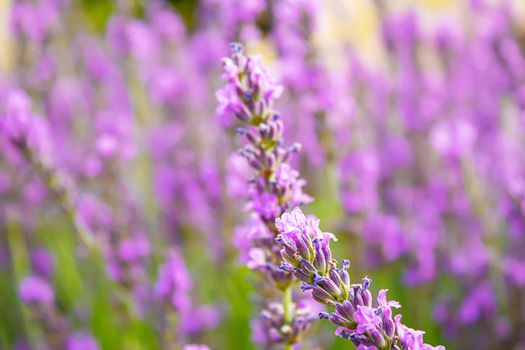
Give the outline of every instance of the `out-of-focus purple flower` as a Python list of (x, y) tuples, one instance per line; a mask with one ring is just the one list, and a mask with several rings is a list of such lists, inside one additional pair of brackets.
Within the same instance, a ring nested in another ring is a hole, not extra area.
[(515, 257), (510, 256), (506, 258), (504, 265), (504, 270), (506, 275), (515, 285), (520, 286), (525, 286), (525, 260), (521, 260)]
[(381, 246), (383, 256), (388, 260), (393, 260), (399, 257), (406, 252), (408, 242), (399, 222), (397, 221), (397, 217), (380, 213), (376, 213), (369, 216), (363, 228), (363, 237), (368, 243)]
[(376, 209), (378, 205), (378, 198), (377, 189), (380, 173), (380, 167), (379, 160), (373, 149), (363, 149), (354, 152), (346, 157), (340, 164), (340, 175), (343, 185), (343, 204), (346, 210), (352, 213), (364, 212)]
[(218, 326), (221, 320), (221, 316), (218, 309), (212, 306), (198, 306), (200, 307), (195, 307), (190, 310), (185, 310), (180, 313), (180, 332), (183, 334), (195, 334), (204, 330), (214, 328)]
[(14, 33), (18, 35), (26, 38), (36, 45), (41, 45), (46, 36), (50, 34), (51, 28), (58, 23), (58, 9), (53, 3), (47, 2), (42, 2), (34, 4), (26, 2), (17, 2), (12, 7), (10, 16), (11, 22), (11, 28)]
[(210, 349), (207, 345), (197, 344), (188, 344), (183, 347), (183, 350), (210, 350)]
[(90, 335), (86, 333), (82, 332), (78, 332), (68, 337), (66, 346), (68, 350), (98, 350), (99, 348), (96, 340)]
[(31, 262), (33, 270), (37, 274), (41, 276), (46, 279), (49, 279), (53, 273), (54, 269), (54, 258), (52, 254), (47, 249), (43, 248), (37, 248), (31, 251)]
[(20, 297), (25, 303), (32, 304), (36, 304), (49, 305), (54, 302), (54, 293), (52, 288), (50, 284), (44, 279), (40, 277), (34, 276), (28, 276), (20, 282), (19, 287), (19, 293)]
[(50, 136), (47, 123), (42, 118), (35, 115), (31, 112), (31, 104), (28, 96), (22, 90), (12, 90), (7, 94), (5, 108), (5, 115), (0, 118), (0, 134), (3, 134), (12, 145), (20, 149), (24, 152), (31, 150), (38, 153), (38, 157), (41, 161), (50, 162), (52, 158), (52, 145), (50, 141)]
[(281, 343), (288, 339), (297, 337), (302, 335), (313, 321), (318, 318), (313, 314), (309, 304), (305, 303), (298, 303), (296, 307), (294, 304), (294, 312), (295, 316), (291, 323), (287, 325), (284, 320), (284, 309), (281, 303), (274, 302), (269, 304), (252, 324), (254, 342), (261, 344), (268, 344)]
[(491, 286), (487, 283), (482, 283), (474, 288), (466, 297), (459, 311), (459, 313), (461, 320), (464, 324), (472, 324), (482, 317), (484, 315), (492, 315), (496, 306), (496, 302)]
[(191, 306), (191, 300), (188, 294), (189, 291), (192, 287), (192, 282), (180, 253), (172, 249), (173, 250), (167, 251), (165, 263), (160, 268), (155, 288), (155, 292), (158, 297), (168, 302), (177, 310), (184, 310)]
[(251, 250), (254, 242), (274, 239), (274, 235), (260, 219), (257, 216), (248, 218), (244, 224), (235, 228), (234, 241), (233, 240), (234, 245), (239, 251), (239, 260), (244, 263), (249, 263), (253, 260), (253, 256)]
[(118, 253), (120, 258), (125, 262), (130, 262), (139, 260), (144, 258), (149, 255), (150, 251), (150, 246), (148, 238), (145, 234), (136, 234), (136, 235), (127, 239), (121, 241), (118, 248)]

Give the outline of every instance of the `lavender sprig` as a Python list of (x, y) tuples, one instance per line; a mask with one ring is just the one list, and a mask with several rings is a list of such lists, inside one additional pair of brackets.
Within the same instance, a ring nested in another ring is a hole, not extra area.
[(44, 119), (32, 114), (28, 96), (23, 91), (13, 91), (8, 95), (7, 108), (5, 115), (0, 122), (0, 133), (35, 171), (71, 225), (76, 234), (79, 244), (88, 251), (96, 251), (96, 243), (92, 235), (78, 215), (75, 205), (75, 194), (68, 178), (55, 167), (51, 160), (51, 146), (49, 142), (49, 136), (48, 125)]
[(386, 296), (387, 290), (383, 289), (378, 293), (377, 306), (373, 308), (372, 295), (369, 289), (371, 282), (369, 278), (364, 278), (362, 284), (351, 284), (348, 271), (350, 264), (348, 260), (343, 260), (343, 264), (339, 268), (337, 260), (332, 258), (330, 247), (330, 240), (337, 240), (333, 234), (321, 231), (319, 224), (319, 220), (313, 217), (306, 217), (299, 208), (294, 208), (291, 212), (285, 213), (276, 220), (276, 226), (280, 234), (275, 240), (281, 247), (281, 254), (285, 262), (280, 266), (282, 270), (291, 273), (302, 282), (302, 290), (312, 290), (312, 297), (320, 303), (334, 307), (336, 311), (330, 312), (320, 312), (320, 319), (327, 319), (338, 327), (335, 335), (351, 340), (359, 349), (403, 349), (407, 350), (424, 349), (445, 349), (441, 346), (435, 347), (423, 343), (423, 332), (414, 330), (405, 326), (401, 322), (401, 315), (395, 316), (395, 323), (392, 317), (392, 308), (401, 308), (400, 304), (395, 301), (388, 301)]
[(248, 242), (250, 254), (257, 262), (251, 261), (248, 266), (257, 268), (271, 278), (275, 288), (283, 292), (283, 304), (270, 303), (262, 313), (263, 324), (268, 326), (269, 343), (284, 343), (286, 348), (299, 341), (312, 319), (296, 313), (298, 309), (293, 300), (290, 287), (293, 281), (291, 274), (278, 268), (280, 257), (274, 238), (279, 233), (275, 225), (275, 220), (287, 210), (311, 201), (310, 197), (303, 193), (302, 188), (305, 182), (287, 162), (290, 155), (300, 150), (300, 144), (295, 144), (289, 147), (283, 146), (283, 123), (278, 113), (273, 106), (274, 100), (280, 96), (282, 89), (272, 78), (263, 66), (260, 57), (245, 56), (242, 45), (236, 43), (231, 44), (232, 56), (223, 60), (224, 72), (223, 77), (228, 83), (216, 93), (219, 103), (218, 113), (221, 117), (233, 115), (243, 124), (236, 131), (246, 139), (246, 144), (239, 152), (246, 160), (256, 174), (250, 184), (248, 209), (253, 214), (255, 223), (251, 220), (250, 224), (253, 228), (258, 222), (262, 223), (262, 233)]

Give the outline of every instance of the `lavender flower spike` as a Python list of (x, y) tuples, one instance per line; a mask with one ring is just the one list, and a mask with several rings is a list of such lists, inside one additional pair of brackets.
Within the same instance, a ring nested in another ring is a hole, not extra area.
[(396, 315), (395, 322), (392, 318), (392, 308), (401, 308), (400, 304), (395, 301), (388, 301), (386, 296), (387, 290), (383, 289), (378, 293), (377, 306), (373, 307), (372, 296), (369, 287), (371, 283), (370, 279), (364, 278), (362, 284), (351, 284), (348, 270), (350, 265), (348, 261), (344, 260), (342, 267), (338, 267), (337, 260), (333, 259), (329, 244), (331, 240), (336, 240), (333, 234), (321, 231), (318, 220), (312, 217), (306, 217), (299, 208), (294, 208), (291, 212), (285, 213), (276, 220), (276, 226), (280, 234), (275, 240), (281, 247), (282, 258), (287, 262), (280, 267), (287, 271), (291, 271), (295, 277), (303, 282), (303, 290), (311, 289), (313, 298), (320, 303), (334, 307), (334, 311), (330, 313), (323, 312), (318, 315), (322, 319), (326, 319), (338, 326), (336, 334), (351, 341), (360, 349), (402, 349), (406, 350), (427, 349), (445, 349), (441, 346), (433, 347), (423, 342), (423, 331), (416, 331), (401, 324), (401, 315)]
[(238, 240), (243, 242), (241, 248), (251, 260), (246, 263), (249, 268), (257, 269), (266, 274), (273, 283), (273, 288), (283, 292), (283, 303), (266, 301), (261, 317), (266, 342), (270, 344), (284, 344), (287, 349), (299, 341), (313, 319), (309, 314), (296, 306), (292, 298), (291, 287), (293, 280), (292, 274), (284, 269), (279, 268), (281, 258), (274, 238), (279, 232), (275, 225), (275, 220), (287, 210), (313, 200), (302, 191), (305, 181), (299, 178), (299, 173), (287, 163), (289, 156), (299, 150), (300, 146), (296, 144), (287, 148), (283, 146), (283, 123), (278, 113), (274, 108), (274, 100), (280, 96), (282, 89), (273, 79), (263, 66), (260, 57), (246, 56), (241, 45), (237, 43), (232, 43), (232, 56), (223, 60), (224, 71), (223, 78), (228, 83), (217, 92), (217, 98), (219, 102), (218, 113), (221, 118), (235, 117), (242, 125), (236, 130), (245, 140), (245, 145), (238, 153), (246, 159), (255, 174), (247, 192), (249, 196), (248, 208), (253, 219), (248, 222), (247, 228), (238, 232), (250, 232), (257, 226), (257, 234), (249, 238), (241, 237)]

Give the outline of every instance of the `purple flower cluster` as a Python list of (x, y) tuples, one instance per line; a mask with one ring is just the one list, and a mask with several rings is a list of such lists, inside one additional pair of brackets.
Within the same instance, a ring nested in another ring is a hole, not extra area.
[[(360, 349), (430, 349), (423, 341), (423, 332), (406, 327), (393, 312), (400, 304), (387, 300), (384, 289), (373, 302), (369, 278), (352, 285), (347, 260), (338, 265), (329, 247), (335, 236), (320, 230), (318, 219), (304, 216), (297, 207), (312, 202), (323, 221), (353, 253), (353, 268), (396, 281), (396, 298), (403, 303), (405, 319), (431, 326), (425, 339), (446, 337), (459, 348), (519, 348), (525, 341), (522, 330), (525, 319), (525, 161), (525, 57), (519, 4), (478, 0), (461, 4), (461, 18), (438, 18), (417, 8), (399, 12), (392, 2), (374, 0), (378, 25), (363, 48), (333, 35), (331, 20), (347, 19), (346, 7), (310, 0), (244, 0), (76, 2), (68, 0), (12, 0), (8, 17), (12, 44), (5, 52), (11, 62), (0, 78), (0, 290), (7, 292), (0, 308), (12, 317), (0, 323), (6, 346), (84, 349), (142, 346), (201, 349), (219, 339), (232, 348), (247, 344), (248, 336), (223, 331), (239, 320), (246, 321), (252, 291), (256, 291), (260, 312), (252, 321), (252, 339), (268, 348), (331, 347), (327, 338), (305, 335), (318, 314), (338, 326), (337, 335), (350, 340)], [(266, 53), (280, 83), (264, 67), (261, 57), (246, 55), (240, 44), (231, 44), (231, 56), (223, 60), (222, 87), (219, 63), (233, 40)], [(246, 271), (234, 259), (261, 276), (239, 293)], [(239, 152), (228, 136), (235, 128), (243, 144)], [(106, 323), (119, 328), (117, 337), (104, 331)], [(305, 157), (292, 156), (301, 149)], [(216, 290), (217, 279), (225, 284)]]
[[(203, 306), (196, 308), (192, 305), (191, 292), (193, 288), (193, 283), (188, 273), (185, 263), (181, 254), (173, 249), (167, 252), (164, 264), (160, 267), (158, 277), (154, 289), (155, 297), (164, 302), (167, 308), (175, 312), (171, 315), (168, 313), (164, 324), (165, 346), (167, 347), (171, 346), (169, 337), (172, 333), (172, 328), (178, 328), (178, 334), (193, 334), (198, 332), (202, 327), (209, 328), (216, 327), (219, 321), (219, 316), (216, 310), (211, 307)], [(169, 316), (177, 316), (175, 325), (174, 318)]]
[(31, 266), (34, 273), (21, 280), (18, 286), (18, 293), (21, 299), (28, 307), (33, 318), (38, 322), (43, 324), (45, 328), (46, 343), (50, 346), (58, 349), (77, 350), (98, 350), (99, 346), (95, 338), (85, 331), (74, 331), (72, 326), (66, 316), (59, 309), (55, 295), (51, 279), (54, 273), (54, 260), (49, 251), (44, 248), (34, 248), (31, 253)]
[[(21, 55), (8, 79), (2, 81), (0, 111), (0, 174), (11, 181), (5, 192), (9, 219), (19, 221), (27, 227), (26, 240), (31, 244), (38, 244), (36, 224), (41, 216), (55, 217), (55, 208), (60, 208), (76, 234), (78, 249), (74, 251), (79, 266), (86, 265), (86, 256), (102, 253), (104, 264), (97, 272), (104, 278), (108, 273), (111, 292), (110, 299), (123, 323), (148, 317), (155, 304), (163, 303), (163, 298), (154, 294), (149, 274), (152, 262), (152, 229), (165, 233), (165, 241), (176, 248), (182, 244), (179, 236), (183, 226), (193, 227), (214, 242), (210, 246), (221, 255), (221, 242), (217, 240), (218, 214), (212, 211), (220, 209), (220, 186), (215, 155), (210, 152), (204, 160), (192, 154), (199, 145), (166, 144), (172, 135), (155, 136), (156, 130), (172, 124), (180, 134), (189, 134), (186, 118), (175, 121), (173, 115), (195, 113), (197, 104), (194, 99), (203, 97), (204, 76), (197, 74), (204, 62), (196, 62), (192, 76), (188, 69), (175, 70), (179, 62), (200, 52), (202, 59), (214, 59), (202, 49), (207, 45), (202, 37), (186, 38), (183, 24), (175, 13), (159, 2), (153, 2), (147, 8), (147, 15), (143, 21), (127, 15), (111, 17), (105, 38), (92, 35), (84, 27), (64, 35), (77, 9), (66, 1), (41, 1), (33, 3), (22, 1), (13, 5), (11, 16), (13, 35), (17, 37), (15, 51)], [(129, 180), (130, 165), (140, 160), (139, 147), (150, 133), (157, 143), (144, 153), (150, 153), (154, 161), (154, 180), (161, 208), (167, 223), (177, 222), (163, 229), (148, 222), (159, 220), (154, 214), (147, 218), (135, 186)], [(189, 294), (180, 308), (166, 308), (166, 313), (181, 314), (183, 319), (178, 329), (167, 329), (172, 333), (176, 331), (179, 343), (187, 337), (218, 324), (219, 317), (213, 306), (196, 306)], [(31, 276), (21, 284), (21, 293), (31, 305), (33, 298), (56, 299), (49, 280)], [(143, 83), (148, 93), (144, 99), (155, 112), (145, 131), (140, 133), (143, 109), (132, 98), (132, 89)], [(185, 191), (183, 200), (174, 204), (182, 195), (168, 190), (167, 178)], [(175, 145), (179, 153), (174, 163), (171, 153)], [(190, 278), (185, 265), (181, 264), (176, 267)], [(196, 112), (207, 117), (211, 113), (204, 108)], [(180, 55), (172, 59), (172, 49), (179, 49)], [(179, 94), (181, 103), (174, 103), (174, 94)], [(89, 305), (78, 305), (78, 309), (89, 308)], [(43, 205), (48, 200), (55, 205)], [(179, 290), (189, 293), (182, 285)], [(101, 267), (97, 262), (92, 267)]]
[[(525, 58), (520, 41), (517, 36), (510, 4), (492, 6), (477, 0), (469, 5), (467, 22), (439, 22), (427, 27), (416, 10), (394, 15), (385, 2), (377, 2), (382, 28), (380, 39), (388, 62), (387, 69), (377, 69), (355, 54), (351, 53), (347, 87), (356, 102), (351, 122), (354, 127), (347, 151), (341, 154), (338, 161), (341, 203), (347, 214), (349, 231), (358, 232), (366, 244), (368, 266), (386, 266), (401, 258), (409, 263), (404, 267), (404, 280), (407, 285), (439, 285), (444, 279), (453, 278), (458, 292), (449, 289), (434, 293), (434, 314), (450, 337), (460, 337), (464, 345), (483, 342), (499, 347), (499, 339), (523, 339), (516, 331), (524, 319), (507, 312), (522, 289), (523, 261), (523, 180), (525, 165), (522, 161), (523, 137), (523, 89)], [(485, 29), (470, 34), (466, 26)], [(435, 66), (424, 59), (428, 54), (435, 59)]]
[(392, 317), (392, 308), (401, 308), (400, 304), (395, 301), (388, 301), (386, 296), (387, 290), (383, 289), (379, 291), (377, 299), (377, 306), (373, 308), (372, 295), (369, 289), (371, 282), (369, 278), (364, 278), (362, 284), (351, 284), (348, 271), (350, 264), (348, 260), (343, 261), (342, 267), (338, 267), (337, 260), (333, 259), (330, 247), (330, 241), (336, 239), (333, 234), (321, 231), (319, 227), (319, 220), (313, 217), (306, 217), (299, 208), (294, 208), (291, 212), (285, 213), (276, 221), (276, 227), (280, 233), (275, 241), (282, 247), (281, 254), (285, 262), (280, 267), (285, 271), (290, 272), (302, 282), (301, 290), (306, 291), (311, 290), (311, 297), (320, 303), (336, 308), (332, 313), (322, 312), (318, 315), (322, 319), (326, 319), (338, 326), (336, 335), (351, 340), (358, 349), (444, 349), (444, 347), (433, 347), (422, 342), (424, 332), (414, 330), (401, 324), (401, 315), (395, 316), (395, 323)]
[[(232, 56), (224, 60), (224, 78), (230, 83), (218, 91), (219, 115), (232, 114), (245, 125), (236, 131), (247, 140), (247, 145), (239, 151), (257, 175), (251, 182), (248, 193), (250, 200), (247, 208), (253, 215), (248, 223), (250, 228), (241, 231), (248, 253), (248, 266), (265, 272), (271, 277), (278, 288), (286, 292), (290, 287), (290, 273), (302, 282), (302, 291), (311, 291), (311, 297), (319, 303), (332, 306), (336, 309), (333, 313), (320, 312), (320, 317), (328, 319), (339, 327), (336, 334), (349, 339), (360, 349), (407, 349), (434, 348), (422, 342), (422, 331), (415, 331), (402, 325), (399, 318), (396, 325), (392, 317), (392, 307), (399, 308), (399, 303), (386, 300), (386, 290), (380, 290), (378, 297), (378, 307), (372, 308), (372, 297), (369, 290), (370, 280), (365, 278), (362, 284), (350, 284), (349, 263), (346, 259), (340, 269), (336, 261), (332, 256), (329, 244), (335, 235), (319, 230), (319, 219), (307, 218), (297, 206), (312, 200), (300, 190), (304, 183), (285, 161), (295, 148), (283, 149), (282, 144), (283, 123), (273, 107), (274, 99), (279, 96), (281, 89), (270, 77), (258, 58), (244, 55), (241, 44), (233, 43)], [(270, 343), (292, 344), (298, 342), (312, 317), (306, 309), (303, 317), (297, 311), (293, 318), (287, 320), (286, 294), (284, 302), (273, 302), (267, 305), (261, 314), (263, 334)], [(276, 273), (276, 250), (272, 240), (281, 246), (280, 255), (286, 261), (278, 267), (285, 275)]]
[[(290, 292), (291, 274), (278, 269), (279, 257), (273, 239), (278, 232), (274, 221), (285, 211), (313, 200), (302, 191), (305, 181), (299, 178), (299, 173), (287, 163), (289, 156), (301, 149), (297, 143), (289, 147), (283, 147), (283, 135), (284, 127), (280, 116), (274, 108), (274, 101), (281, 95), (282, 87), (276, 83), (262, 64), (260, 56), (245, 56), (241, 44), (231, 43), (232, 56), (223, 60), (224, 73), (223, 78), (228, 83), (216, 93), (219, 104), (217, 112), (220, 116), (230, 117), (234, 115), (243, 125), (236, 130), (246, 141), (246, 145), (238, 152), (250, 166), (254, 174), (246, 193), (249, 199), (246, 210), (250, 212), (251, 216), (243, 227), (238, 230), (237, 239), (238, 247), (245, 252), (247, 266), (261, 271), (271, 278), (276, 288), (283, 291), (286, 300)], [(270, 336), (268, 341), (272, 343), (283, 343), (289, 345), (298, 342), (311, 321), (311, 317), (301, 315), (289, 299), (282, 303), (270, 303), (261, 315)]]

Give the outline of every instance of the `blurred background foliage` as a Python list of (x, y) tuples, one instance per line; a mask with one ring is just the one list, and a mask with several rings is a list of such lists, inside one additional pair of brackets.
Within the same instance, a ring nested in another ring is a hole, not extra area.
[[(53, 252), (57, 261), (57, 270), (54, 283), (60, 308), (68, 314), (75, 305), (74, 301), (85, 300), (86, 305), (91, 305), (90, 316), (93, 331), (104, 349), (161, 349), (151, 324), (139, 319), (134, 319), (123, 327), (118, 315), (113, 313), (108, 291), (110, 287), (108, 280), (102, 276), (90, 276), (94, 270), (77, 264), (75, 254), (75, 243), (65, 223), (43, 220), (38, 230), (38, 237), (42, 244)], [(205, 304), (223, 300), (224, 318), (218, 327), (205, 333), (198, 341), (209, 345), (214, 349), (253, 349), (250, 332), (250, 321), (255, 311), (253, 283), (257, 277), (245, 267), (240, 267), (236, 261), (235, 252), (231, 251), (218, 268), (211, 258), (203, 254), (201, 240), (187, 239), (184, 248), (185, 259), (197, 286), (194, 291)], [(375, 286), (389, 286), (389, 297), (400, 302), (403, 306), (404, 321), (426, 331), (425, 341), (431, 344), (443, 344), (454, 350), (454, 345), (446, 340), (432, 317), (432, 297), (442, 290), (452, 293), (458, 284), (450, 277), (440, 277), (439, 281), (406, 289), (403, 279), (403, 259), (377, 270), (364, 270), (362, 242), (353, 235), (338, 234), (336, 226), (343, 213), (339, 203), (337, 183), (326, 183), (321, 190), (315, 191), (316, 201), (307, 207), (307, 211), (318, 215), (325, 228), (333, 229), (340, 239), (334, 247), (336, 257), (350, 257), (352, 262), (352, 275), (357, 281), (366, 274), (373, 278)], [(372, 1), (362, 0), (343, 1), (327, 0), (315, 38), (322, 55), (337, 64), (337, 57), (330, 57), (331, 49), (342, 42), (351, 42), (362, 57), (379, 66), (386, 63), (380, 51), (377, 37), (378, 23)], [(21, 228), (17, 222), (6, 222), (7, 234), (5, 242), (16, 258), (11, 266), (1, 265), (0, 274), (0, 349), (9, 349), (22, 328), (27, 334), (38, 332), (38, 325), (27, 321), (32, 317), (18, 299), (15, 287), (18, 281), (29, 272), (28, 250), (21, 235)], [(414, 9), (431, 23), (433, 18), (464, 16), (462, 1), (448, 0), (404, 0), (395, 2), (395, 7), (402, 11), (407, 8)], [(87, 26), (94, 32), (104, 32), (108, 20), (114, 12), (116, 4), (114, 0), (79, 0), (78, 7)], [(11, 56), (10, 43), (7, 33), (7, 9), (10, 1), (0, 0), (1, 43), (1, 65), (4, 72), (9, 70), (15, 58)], [(186, 0), (168, 0), (169, 4), (180, 14), (189, 31), (195, 27), (198, 17), (196, 13), (198, 1)], [(319, 332), (324, 349), (348, 349), (348, 342), (332, 336), (333, 326), (323, 322), (324, 332)], [(248, 44), (249, 51), (262, 53), (270, 63), (276, 55), (262, 37), (260, 41)], [(142, 17), (144, 0), (134, 0), (131, 10), (136, 17)], [(515, 1), (516, 8), (525, 7), (525, 1)], [(269, 25), (263, 18), (259, 24), (263, 30)], [(156, 275), (157, 266), (151, 266), (150, 276)], [(148, 164), (141, 164), (142, 172), (148, 173)], [(193, 232), (184, 232), (183, 235), (191, 236)], [(327, 173), (336, 171), (329, 167)], [(334, 179), (328, 174), (325, 179)], [(521, 23), (525, 26), (525, 18)]]

